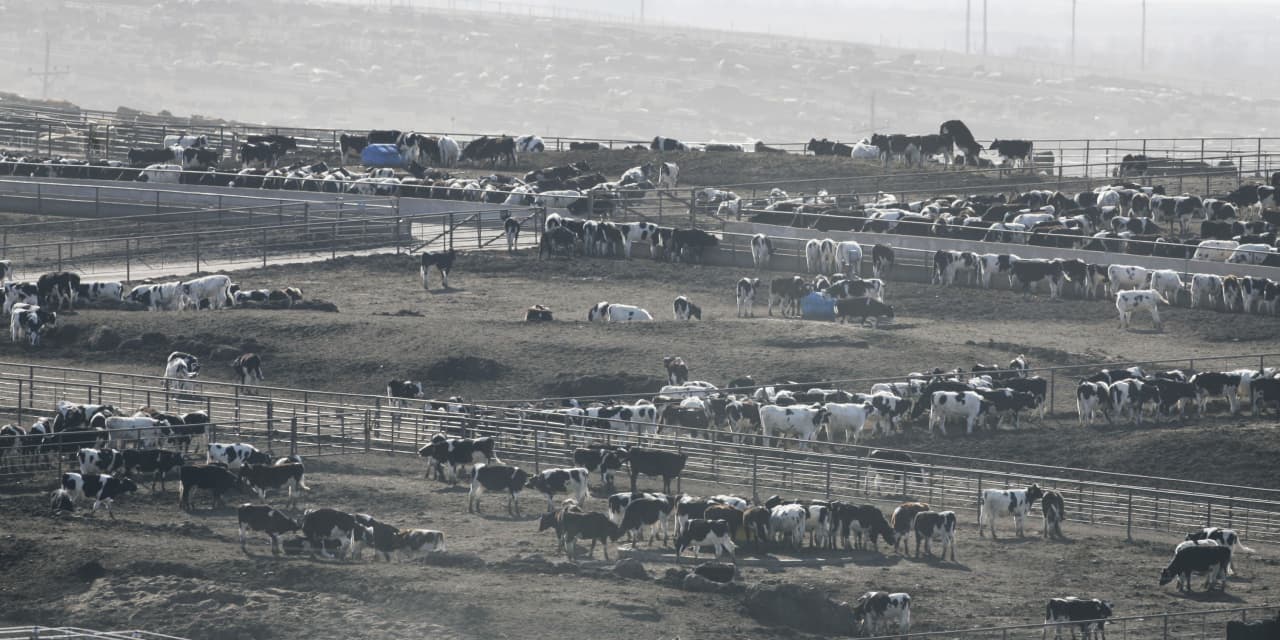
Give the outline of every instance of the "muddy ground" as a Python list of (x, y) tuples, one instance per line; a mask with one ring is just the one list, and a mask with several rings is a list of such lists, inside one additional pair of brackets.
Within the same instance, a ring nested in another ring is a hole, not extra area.
[[(336, 304), (340, 312), (247, 309), (189, 314), (90, 309), (66, 317), (65, 326), (40, 349), (0, 342), (3, 360), (158, 374), (165, 353), (177, 342), (205, 352), (210, 379), (230, 380), (226, 355), (249, 342), (263, 354), (268, 382), (280, 386), (376, 393), (392, 378), (425, 379), (431, 396), (462, 395), (477, 401), (538, 399), (563, 393), (626, 394), (660, 382), (662, 355), (681, 355), (697, 377), (719, 383), (746, 373), (761, 379), (877, 380), (921, 369), (1001, 362), (1026, 351), (1034, 366), (1074, 365), (1101, 361), (1175, 359), (1278, 350), (1274, 319), (1175, 308), (1164, 310), (1165, 331), (1117, 331), (1111, 304), (896, 282), (888, 290), (898, 318), (878, 329), (768, 317), (762, 304), (753, 318), (735, 319), (731, 286), (746, 270), (590, 259), (546, 261), (488, 253), (463, 257), (447, 290), (423, 291), (411, 257), (381, 256), (244, 271), (234, 275), (246, 288), (294, 286)], [(451, 552), (424, 564), (347, 564), (266, 557), (265, 538), (253, 540), (248, 558), (237, 549), (234, 510), (179, 512), (173, 490), (155, 497), (146, 490), (118, 502), (116, 521), (100, 515), (50, 519), (45, 502), (53, 474), (5, 485), (0, 503), (6, 523), (0, 561), (5, 576), (33, 576), (0, 584), (0, 622), (142, 628), (198, 638), (376, 637), (429, 634), (435, 637), (774, 637), (792, 634), (751, 618), (739, 594), (693, 594), (659, 583), (618, 579), (589, 559), (579, 570), (530, 558), (538, 555), (560, 564), (552, 537), (535, 532), (540, 501), (526, 494), (524, 519), (512, 521), (491, 496), (484, 516), (466, 515), (464, 492), (421, 478), (417, 460), (376, 456), (311, 459), (304, 507), (323, 506), (371, 512), (394, 524), (445, 530)], [(1072, 594), (1116, 600), (1118, 615), (1271, 602), (1279, 574), (1266, 547), (1223, 595), (1184, 597), (1154, 584), (1176, 537), (1161, 533), (1127, 544), (1117, 532), (1068, 523), (1069, 542), (977, 538), (971, 521), (963, 524), (956, 564), (940, 564), (858, 551), (806, 567), (743, 555), (742, 572), (746, 583), (772, 580), (816, 585), (846, 601), (871, 588), (908, 591), (915, 597), (914, 630), (929, 630), (1039, 622), (1044, 598)], [(1075, 373), (1067, 370), (1059, 384), (1055, 418), (978, 436), (928, 436), (919, 427), (877, 440), (888, 446), (1260, 486), (1277, 486), (1275, 420), (1216, 417), (1157, 427), (1075, 427), (1068, 391)], [(586, 308), (602, 299), (650, 308), (660, 322), (632, 326), (586, 324)], [(705, 309), (702, 322), (672, 322), (670, 301), (685, 293)], [(523, 309), (536, 302), (553, 307), (557, 321), (542, 326), (522, 323)], [(124, 341), (151, 331), (167, 339), (104, 349), (108, 330)], [(643, 552), (639, 556), (656, 578), (672, 565), (671, 558)], [(627, 382), (600, 390), (599, 376)], [(686, 492), (716, 492), (690, 482)], [(837, 385), (861, 391), (870, 381)]]

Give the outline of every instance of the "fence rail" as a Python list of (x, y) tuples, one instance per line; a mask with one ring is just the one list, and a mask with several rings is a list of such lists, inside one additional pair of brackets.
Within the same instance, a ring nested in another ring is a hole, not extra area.
[[(1112, 636), (1124, 640), (1131, 638), (1146, 640), (1154, 639), (1167, 640), (1215, 640), (1225, 637), (1226, 623), (1231, 620), (1249, 621), (1270, 618), (1280, 609), (1276, 604), (1261, 606), (1179, 612), (1166, 612), (1143, 615), (1115, 617), (1106, 620)], [(1070, 632), (1074, 638), (1076, 628), (1082, 625), (1082, 621), (1047, 624), (1025, 624), (994, 627), (873, 636), (870, 640), (955, 638), (961, 640), (1034, 638), (1036, 634)]]
[[(0, 362), (0, 397), (16, 399), (16, 406), (0, 407), (0, 413), (25, 425), (38, 416), (49, 415), (59, 400), (112, 405), (125, 409), (143, 406), (163, 407), (172, 413), (207, 410), (214, 424), (207, 438), (220, 441), (246, 440), (273, 450), (285, 447), (304, 456), (370, 453), (413, 455), (441, 429), (455, 435), (484, 433), (497, 437), (500, 456), (538, 468), (570, 465), (572, 448), (593, 441), (643, 440), (647, 445), (690, 455), (682, 481), (705, 481), (727, 490), (758, 496), (776, 492), (803, 497), (876, 501), (889, 507), (907, 497), (974, 516), (981, 489), (1023, 486), (1035, 482), (1063, 491), (1070, 520), (1104, 527), (1177, 532), (1211, 524), (1235, 527), (1244, 539), (1254, 542), (1280, 542), (1280, 490), (1229, 486), (1184, 480), (912, 452), (921, 472), (899, 473), (868, 457), (871, 446), (828, 443), (810, 451), (794, 439), (778, 439), (779, 446), (765, 446), (724, 433), (663, 426), (661, 434), (636, 434), (572, 424), (543, 410), (481, 405), (470, 405), (471, 415), (417, 406), (397, 406), (380, 396), (269, 388), (253, 393), (234, 384), (198, 382), (192, 391), (166, 391), (158, 377)], [(6, 473), (25, 475), (47, 469), (37, 461)]]

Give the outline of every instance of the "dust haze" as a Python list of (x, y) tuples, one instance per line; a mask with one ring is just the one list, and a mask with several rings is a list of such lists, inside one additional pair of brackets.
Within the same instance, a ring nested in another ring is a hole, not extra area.
[[(108, 111), (121, 107), (277, 125), (362, 129), (388, 127), (439, 132), (555, 135), (644, 140), (659, 134), (689, 140), (796, 142), (813, 136), (850, 140), (878, 132), (929, 133), (946, 119), (963, 118), (980, 139), (1266, 135), (1280, 108), (1265, 62), (1276, 57), (1279, 14), (1265, 2), (1182, 2), (1147, 0), (1145, 61), (1143, 56), (1141, 0), (1078, 0), (1073, 65), (1071, 1), (988, 0), (985, 40), (982, 0), (854, 1), (677, 0), (533, 1), (526, 4), (469, 0), (357, 0), (317, 2), (222, 0), (176, 1), (0, 0), (0, 39), (11, 63), (0, 67), (0, 90), (40, 98), (46, 36), (49, 43), (48, 97)], [(966, 37), (966, 3), (973, 8)]]

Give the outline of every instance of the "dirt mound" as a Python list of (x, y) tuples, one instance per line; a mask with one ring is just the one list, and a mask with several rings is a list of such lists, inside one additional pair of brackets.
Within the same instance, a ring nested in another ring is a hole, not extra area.
[(779, 348), (796, 349), (838, 347), (846, 347), (864, 349), (869, 348), (869, 343), (865, 340), (856, 339), (839, 336), (815, 336), (813, 337), (779, 338), (766, 339), (762, 342), (767, 346)]
[(115, 330), (105, 326), (95, 326), (89, 335), (88, 342), (89, 348), (93, 350), (112, 350), (118, 347), (122, 341), (120, 334)]
[(80, 565), (76, 568), (73, 573), (79, 579), (85, 582), (91, 582), (106, 575), (106, 570), (100, 562), (93, 560)]
[(425, 377), (430, 380), (437, 381), (469, 380), (493, 380), (499, 378), (507, 368), (494, 360), (470, 356), (450, 357), (432, 364), (426, 373)]
[(745, 605), (749, 614), (757, 620), (765, 624), (790, 627), (806, 632), (825, 635), (855, 635), (855, 625), (852, 611), (847, 602), (837, 602), (827, 598), (821, 590), (813, 587), (782, 583), (784, 584), (755, 584), (747, 590)]
[(664, 380), (656, 377), (623, 372), (623, 373), (589, 375), (557, 374), (556, 381), (543, 385), (543, 394), (558, 397), (587, 396), (603, 396), (622, 393), (655, 393), (665, 384)]

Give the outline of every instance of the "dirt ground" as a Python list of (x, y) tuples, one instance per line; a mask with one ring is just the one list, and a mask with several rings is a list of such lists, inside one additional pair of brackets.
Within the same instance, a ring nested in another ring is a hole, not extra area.
[[(1023, 351), (1039, 366), (1123, 360), (1186, 359), (1220, 354), (1277, 351), (1273, 319), (1175, 308), (1164, 310), (1165, 332), (1116, 331), (1112, 305), (1098, 301), (1049, 301), (1042, 296), (890, 282), (887, 299), (897, 307), (896, 321), (879, 329), (772, 318), (757, 304), (756, 318), (735, 319), (732, 285), (746, 270), (590, 259), (537, 261), (531, 255), (464, 255), (454, 271), (451, 290), (423, 292), (411, 257), (379, 256), (236, 272), (245, 288), (294, 286), (338, 305), (339, 312), (240, 309), (192, 314), (89, 309), (66, 317), (66, 325), (40, 349), (0, 342), (0, 359), (157, 374), (165, 353), (177, 342), (209, 354), (250, 344), (262, 353), (269, 384), (378, 394), (390, 378), (425, 379), (430, 396), (462, 395), (476, 401), (538, 399), (565, 392), (588, 393), (588, 376), (616, 376), (629, 384), (595, 393), (625, 394), (660, 382), (662, 355), (682, 355), (696, 377), (718, 383), (748, 373), (759, 379), (864, 380), (931, 368), (1002, 362)], [(0, 623), (143, 628), (197, 638), (381, 637), (430, 634), (434, 637), (762, 638), (797, 634), (752, 619), (738, 594), (694, 594), (660, 583), (614, 578), (598, 555), (575, 570), (557, 557), (553, 537), (535, 532), (540, 500), (526, 493), (523, 520), (510, 520), (492, 495), (483, 516), (466, 515), (464, 491), (421, 479), (417, 460), (376, 456), (309, 459), (306, 507), (325, 506), (372, 513), (398, 526), (438, 528), (448, 534), (450, 552), (423, 564), (340, 563), (268, 558), (265, 538), (252, 540), (248, 558), (237, 549), (233, 508), (182, 514), (173, 491), (153, 496), (145, 489), (118, 502), (115, 521), (102, 515), (49, 518), (46, 499), (55, 478), (42, 476), (0, 488), (6, 543), (0, 546), (0, 570), (6, 576), (40, 576), (0, 583)], [(857, 551), (809, 567), (743, 554), (741, 568), (746, 583), (772, 580), (816, 585), (843, 601), (874, 588), (912, 593), (914, 631), (1038, 622), (1045, 598), (1070, 594), (1113, 599), (1117, 615), (1262, 604), (1280, 577), (1273, 549), (1261, 548), (1224, 595), (1185, 597), (1154, 584), (1177, 536), (1162, 533), (1127, 544), (1120, 533), (1068, 522), (1069, 542), (977, 538), (971, 518), (963, 518), (956, 565)], [(917, 428), (878, 440), (888, 446), (1259, 486), (1277, 486), (1275, 419), (1211, 418), (1180, 425), (1078, 428), (1069, 409), (1070, 374), (1064, 372), (1052, 419), (977, 436), (929, 436)], [(660, 321), (629, 326), (586, 324), (586, 308), (602, 299), (645, 306)], [(95, 350), (88, 346), (108, 328), (126, 341), (149, 331), (165, 335), (170, 343)], [(670, 301), (685, 293), (705, 309), (702, 322), (671, 321)], [(557, 320), (541, 326), (522, 323), (523, 309), (536, 302), (553, 307)], [(673, 563), (669, 556), (643, 550), (637, 555), (659, 579)], [(213, 358), (204, 375), (229, 381), (228, 364)], [(717, 488), (688, 483), (686, 493), (717, 493)], [(837, 385), (860, 391), (871, 382)]]

